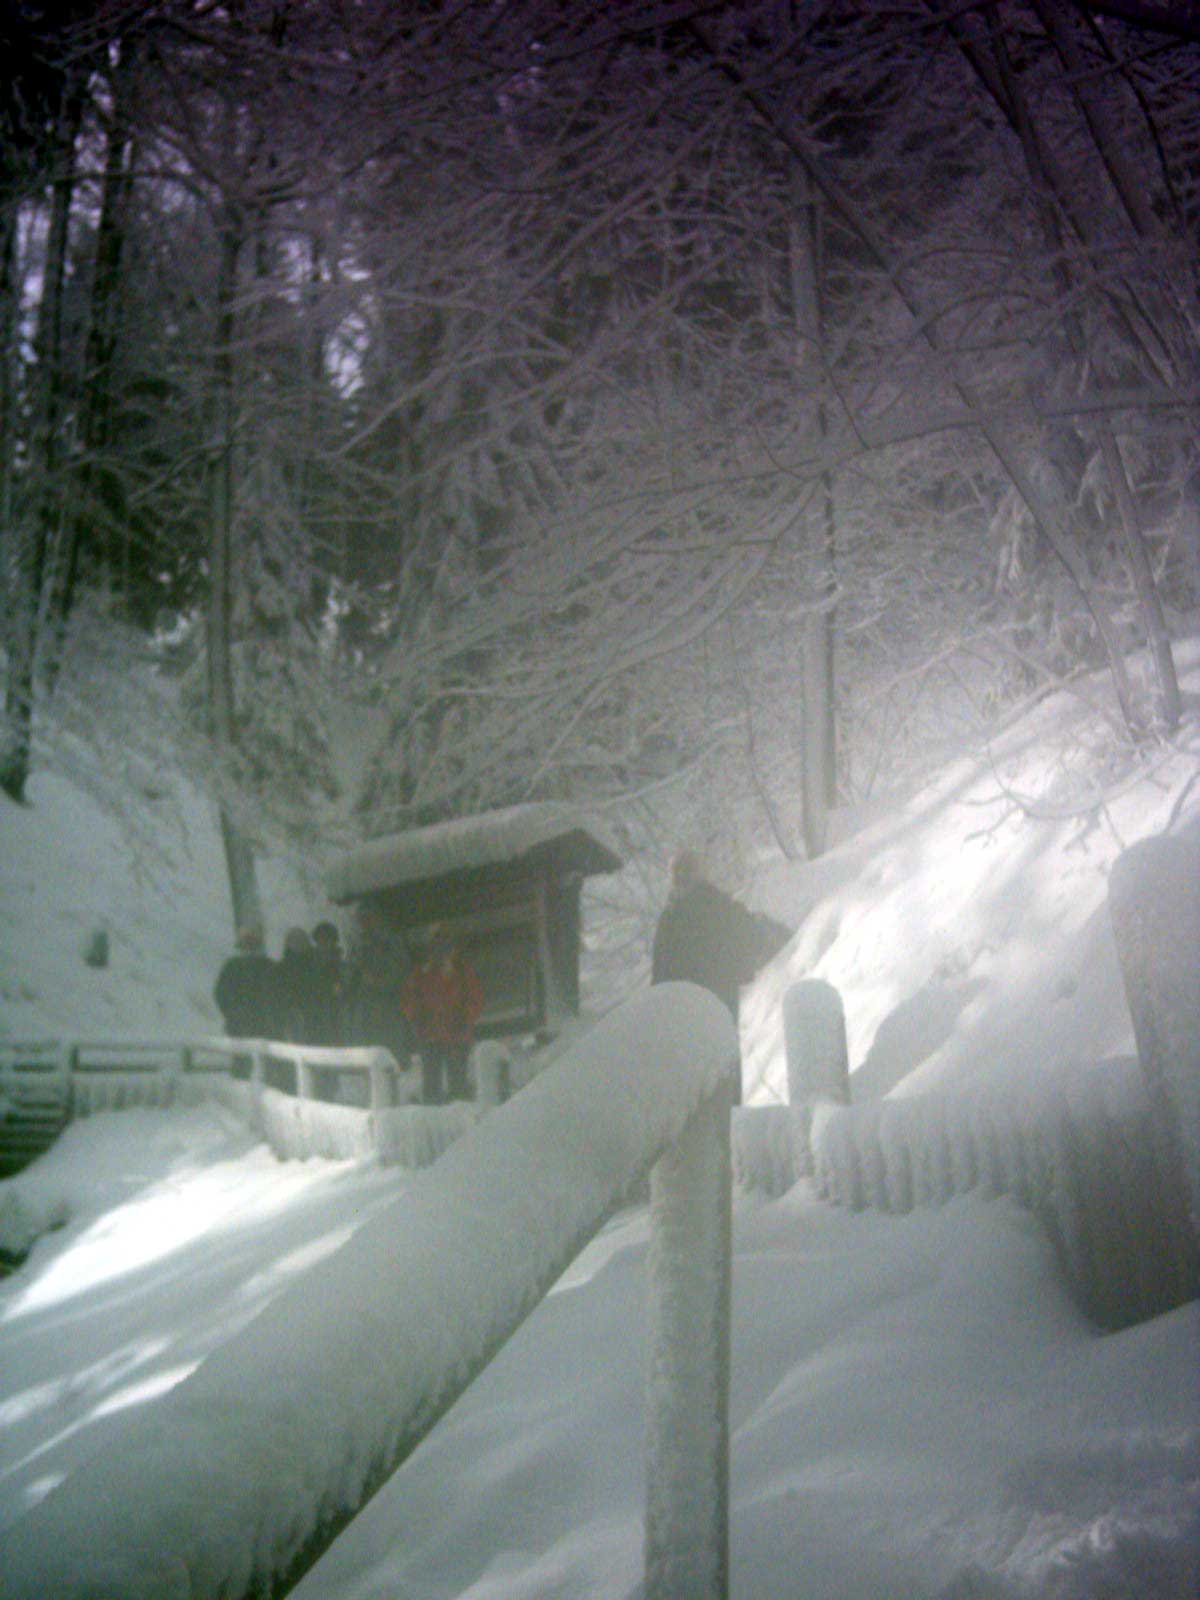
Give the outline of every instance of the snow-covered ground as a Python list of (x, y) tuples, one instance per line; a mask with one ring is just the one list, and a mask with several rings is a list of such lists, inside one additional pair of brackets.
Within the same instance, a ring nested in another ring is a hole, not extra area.
[[(1095, 1335), (1072, 1305), (1038, 1225), (1009, 1201), (969, 1196), (900, 1218), (832, 1209), (803, 1181), (778, 1201), (740, 1193), (735, 1204), (732, 1591), (737, 1600), (1194, 1600), (1200, 1589), (1200, 1308), (1196, 1303), (1119, 1334)], [(857, 1095), (919, 1094), (952, 1080), (1019, 1086), (1133, 1048), (1103, 904), (1107, 871), (1122, 846), (1151, 831), (1200, 832), (1200, 650), (1181, 650), (1189, 718), (1181, 737), (1132, 780), (1106, 771), (1103, 735), (1065, 700), (1045, 704), (975, 762), (965, 762), (813, 866), (764, 868), (754, 898), (803, 927), (796, 941), (746, 1000), (743, 1040), (752, 1099), (785, 1096), (778, 999), (790, 977), (817, 974), (838, 985), (846, 1004)], [(116, 1459), (133, 1426), (271, 1306), (306, 1302), (320, 1326), (347, 1259), (432, 1176), (333, 1161), (280, 1164), (225, 1111), (205, 1106), (102, 1114), (74, 1126), (36, 1167), (0, 1188), (0, 1206), (56, 1227), (0, 1289), (0, 1538), (85, 1463)], [(646, 1211), (634, 1207), (611, 1221), (502, 1352), (296, 1591), (307, 1600), (636, 1596), (641, 1574)], [(30, 809), (0, 809), (1, 1035), (209, 1030), (208, 987), (228, 936), (215, 836), (170, 834), (151, 872), (132, 876), (122, 836), (61, 778), (35, 782)], [(333, 1397), (357, 1392), (353, 1374), (295, 1396), (304, 1418), (355, 1431)], [(115, 955), (106, 971), (83, 965), (82, 933), (104, 917)], [(300, 1505), (312, 1491), (300, 1461), (286, 1463), (284, 1495)], [(364, 1296), (335, 1305), (335, 1317), (372, 1322)], [(164, 1449), (147, 1501), (171, 1481), (173, 1456)], [(274, 928), (294, 919), (300, 901), (272, 900)], [(382, 1344), (378, 1363), (404, 1363), (405, 1351)], [(280, 1486), (247, 1483), (248, 1501)], [(1092, 786), (1115, 779), (1098, 806)]]
[[(185, 785), (165, 779), (104, 804), (57, 772), (38, 770), (30, 780), (26, 807), (4, 802), (0, 814), (0, 1039), (146, 1037), (192, 1037), (220, 1031), (220, 1016), (212, 997), (213, 981), (233, 942), (226, 871), (214, 810)], [(278, 955), (286, 926), (310, 926), (327, 908), (309, 901), (291, 864), (267, 861), (260, 868), (272, 953)], [(83, 959), (90, 936), (101, 929), (109, 936), (109, 966), (92, 968)]]

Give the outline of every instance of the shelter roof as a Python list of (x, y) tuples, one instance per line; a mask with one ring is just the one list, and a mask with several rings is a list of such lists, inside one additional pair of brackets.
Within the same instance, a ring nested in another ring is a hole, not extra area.
[(440, 879), (501, 865), (550, 863), (560, 872), (576, 872), (584, 876), (614, 871), (622, 865), (621, 859), (592, 816), (566, 803), (540, 802), (519, 805), (373, 839), (333, 860), (326, 871), (326, 889), (333, 902), (339, 903), (404, 884)]

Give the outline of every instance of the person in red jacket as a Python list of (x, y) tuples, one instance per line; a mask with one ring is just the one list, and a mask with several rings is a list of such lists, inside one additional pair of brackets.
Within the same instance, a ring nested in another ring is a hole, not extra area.
[(415, 1046), (422, 1060), (422, 1099), (427, 1105), (468, 1098), (467, 1066), (476, 1025), (484, 1004), (483, 988), (473, 968), (462, 958), (446, 925), (438, 923), (430, 930), (428, 957), (410, 971), (401, 989), (400, 1007), (413, 1028)]

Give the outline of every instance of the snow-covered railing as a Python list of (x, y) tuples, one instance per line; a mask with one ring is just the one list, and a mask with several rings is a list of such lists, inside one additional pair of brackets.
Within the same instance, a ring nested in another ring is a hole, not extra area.
[[(205, 1076), (204, 1092), (218, 1096), (249, 1121), (280, 1159), (363, 1159), (374, 1156), (383, 1163), (415, 1168), (429, 1165), (474, 1124), (486, 1104), (456, 1103), (443, 1106), (427, 1106), (410, 1103), (419, 1090), (419, 1073), (399, 1066), (389, 1050), (373, 1047), (323, 1047), (244, 1039), (235, 1043), (239, 1061), (237, 1082)], [(194, 1069), (188, 1083), (192, 1088), (200, 1081)]]
[(1120, 857), (1113, 869), (1109, 905), (1140, 1058), (1082, 1065), (1014, 1088), (1010, 1078), (994, 1089), (977, 1083), (849, 1106), (841, 1001), (829, 984), (798, 983), (784, 1001), (792, 1105), (738, 1113), (734, 1125), (734, 1169), (740, 1183), (780, 1194), (801, 1175), (811, 1175), (826, 1198), (856, 1209), (870, 1207), (897, 1213), (940, 1203), (973, 1189), (1014, 1198), (1043, 1220), (1082, 1309), (1103, 1328), (1116, 1329), (1167, 1311), (1197, 1294), (1200, 1195), (1200, 842), (1163, 836), (1141, 841)]
[(183, 1076), (206, 1072), (234, 1073), (244, 1060), (248, 1072), (249, 1059), (239, 1041), (204, 1038), (190, 1041), (132, 1038), (85, 1039), (24, 1041), (0, 1040), (0, 1093), (15, 1098), (18, 1090), (37, 1084), (39, 1099), (56, 1104), (67, 1117), (99, 1110), (170, 1103)]
[(0, 1176), (16, 1171), (52, 1145), (70, 1115), (70, 1083), (66, 1057), (61, 1043), (55, 1040), (26, 1041), (0, 1040)]
[(801, 1177), (810, 1176), (823, 1197), (842, 1206), (901, 1214), (918, 1207), (939, 1205), (970, 1191), (1010, 1197), (1033, 1212), (1046, 1227), (1080, 1308), (1100, 1326), (1111, 1330), (1146, 1319), (1189, 1299), (1193, 1282), (1177, 1247), (1179, 1219), (1187, 1210), (1187, 1194), (1156, 1159), (1150, 1105), (1137, 1061), (1121, 1059), (1082, 1067), (1038, 1085), (952, 1088), (846, 1106), (828, 1100), (734, 1111), (733, 1162), (738, 1185), (778, 1196)]
[(377, 1047), (316, 1046), (261, 1040), (243, 1042), (252, 1059), (251, 1081), (305, 1100), (318, 1100), (378, 1110), (397, 1104), (400, 1079), (409, 1079), (409, 1095), (415, 1082), (415, 1074), (402, 1072), (390, 1051)]
[(194, 1056), (207, 1063), (220, 1063), (227, 1072), (231, 1066), (230, 1048), (224, 1041), (198, 1041), (194, 1044), (140, 1040), (0, 1040), (0, 1163), (4, 1170), (14, 1171), (47, 1149), (69, 1119), (99, 1110), (172, 1103), (182, 1076), (190, 1069)]
[(335, 1252), (320, 1261), (168, 1393), (131, 1412), (124, 1432), (6, 1531), (0, 1590), (7, 1600), (78, 1600), (102, 1594), (108, 1600), (228, 1600), (286, 1593), (482, 1370), (605, 1220), (651, 1169), (651, 1287), (645, 1559), (647, 1600), (722, 1600), (727, 1593), (729, 1290), (730, 1277), (729, 1072), (737, 1041), (728, 1011), (707, 991), (675, 983), (656, 987), (607, 1017), (518, 1095), (486, 1117)]
[(1163, 1250), (1187, 1201), (1155, 1160), (1148, 1101), (1136, 1062), (1116, 1061), (1081, 1069), (1066, 1079), (1012, 1096), (1011, 1092), (951, 1091), (880, 1101), (851, 1108), (819, 1104), (812, 1113), (809, 1137), (817, 1186), (839, 1204), (898, 1212), (940, 1203), (973, 1189), (1014, 1198), (1035, 1213), (1046, 1227), (1081, 1306), (1101, 1327), (1116, 1328), (1156, 1315), (1189, 1297), (1174, 1251)]
[(383, 1161), (409, 1166), (427, 1165), (470, 1126), (477, 1114), (475, 1106), (419, 1107), (408, 1104), (418, 1091), (418, 1074), (400, 1067), (388, 1050), (372, 1047), (318, 1047), (265, 1040), (208, 1037), (182, 1041), (127, 1039), (0, 1041), (0, 1171), (16, 1171), (50, 1146), (70, 1118), (100, 1112), (215, 1097), (253, 1126), (282, 1158), (358, 1159), (374, 1155)]
[[(136, 1106), (159, 1106), (173, 1104), (181, 1075), (191, 1069), (192, 1049), (187, 1043), (140, 1040), (83, 1040), (70, 1041), (65, 1050), (70, 1086), (70, 1107), (72, 1116), (85, 1116), (99, 1111), (123, 1109)], [(197, 1041), (195, 1049), (202, 1049), (205, 1041)], [(225, 1052), (226, 1064), (231, 1060)]]

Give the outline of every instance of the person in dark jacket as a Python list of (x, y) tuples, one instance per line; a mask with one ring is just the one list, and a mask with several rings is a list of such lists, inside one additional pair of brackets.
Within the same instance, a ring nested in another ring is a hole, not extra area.
[(344, 966), (338, 929), (331, 921), (321, 921), (313, 928), (311, 936), (312, 948), (312, 985), (307, 1008), (308, 1043), (325, 1046), (343, 1043)]
[(428, 958), (411, 970), (401, 992), (401, 1007), (411, 1024), (422, 1063), (422, 1100), (427, 1104), (469, 1098), (467, 1070), (476, 1024), (484, 1006), (484, 993), (477, 973), (460, 955), (450, 930), (442, 923), (430, 929)]
[(316, 960), (312, 942), (307, 932), (302, 927), (293, 927), (286, 932), (281, 960), (278, 965), (279, 1001), (281, 1012), (281, 1040), (294, 1043), (315, 1043), (311, 1036), (311, 1006), (316, 975)]
[[(678, 854), (673, 863), (670, 896), (657, 924), (652, 953), (652, 983), (687, 980), (711, 991), (728, 1007), (737, 1026), (740, 990), (792, 936), (792, 930), (763, 915), (755, 914), (709, 881), (698, 853), (687, 849)], [(740, 1066), (735, 1087), (735, 1100), (740, 1102)]]
[(237, 932), (237, 952), (226, 961), (220, 970), (214, 989), (214, 998), (222, 1014), (227, 1035), (234, 1038), (278, 1038), (281, 1022), (281, 996), (278, 964), (265, 953), (261, 927), (247, 926)]
[(379, 915), (366, 907), (359, 913), (356, 937), (344, 969), (342, 1019), (343, 1044), (381, 1046), (390, 1050), (399, 1064), (407, 1064), (412, 1047), (409, 1026), (401, 1010), (400, 992), (411, 965), (404, 945)]

